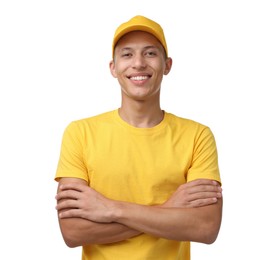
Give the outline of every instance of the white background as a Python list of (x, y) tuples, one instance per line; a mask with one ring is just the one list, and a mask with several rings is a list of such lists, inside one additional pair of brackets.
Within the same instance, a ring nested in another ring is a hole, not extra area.
[(59, 230), (55, 208), (56, 184), (53, 179), (55, 174), (63, 130), (70, 121), (114, 109), (120, 105), (120, 91), (116, 80), (110, 75), (108, 64), (111, 58), (111, 43), (114, 31), (119, 24), (138, 14), (144, 15), (159, 22), (163, 27), (167, 38), (169, 54), (173, 59), (173, 71), (164, 79), (162, 94), (162, 108), (169, 112), (204, 123), (212, 129), (217, 141), (224, 194), (224, 208), (222, 226), (217, 240), (213, 245), (192, 244), (192, 260), (277, 259), (276, 246), (276, 166), (277, 128), (276, 124), (277, 50), (277, 15), (276, 1), (260, 0), (206, 1), (151, 1), (147, 0), (133, 1), (74, 1), (70, 0), (26, 1), (1, 0), (0, 5), (0, 170), (1, 177), (0, 200), (0, 222), (1, 242), (0, 259), (26, 259), (31, 260), (80, 259), (80, 248), (70, 249), (65, 246)]

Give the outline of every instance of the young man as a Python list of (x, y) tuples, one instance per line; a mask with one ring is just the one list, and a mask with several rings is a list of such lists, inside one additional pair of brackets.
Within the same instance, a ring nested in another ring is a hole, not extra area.
[(163, 31), (159, 24), (145, 17), (137, 16), (119, 26), (115, 33), (112, 47), (113, 59), (110, 63), (111, 74), (117, 79), (121, 88), (122, 102), (119, 109), (89, 118), (73, 122), (66, 128), (63, 138), (59, 163), (55, 179), (59, 182), (58, 191), (56, 196), (59, 221), (62, 234), (66, 244), (70, 247), (83, 246), (83, 259), (139, 260), (156, 259), (162, 260), (183, 259), (190, 259), (190, 241), (210, 244), (216, 240), (220, 228), (222, 212), (222, 198), (216, 144), (212, 133), (208, 127), (194, 121), (178, 117), (162, 110), (160, 106), (160, 90), (163, 77), (171, 71), (172, 59), (168, 57), (168, 51)]

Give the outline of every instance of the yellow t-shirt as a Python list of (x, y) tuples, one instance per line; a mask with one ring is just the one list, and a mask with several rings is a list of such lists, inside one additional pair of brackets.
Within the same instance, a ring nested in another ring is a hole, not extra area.
[[(62, 143), (60, 158), (56, 175), (56, 180), (62, 177), (74, 177), (86, 180), (90, 186), (110, 199), (125, 201), (146, 205), (157, 205), (166, 201), (179, 185), (192, 180), (200, 178), (214, 179), (220, 182), (217, 152), (214, 136), (209, 128), (194, 121), (178, 117), (172, 114), (165, 112), (163, 121), (155, 127), (149, 128), (136, 128), (123, 121), (119, 115), (117, 109), (100, 115), (72, 122), (65, 130)], [(102, 245), (91, 245), (83, 247), (83, 260), (98, 260), (102, 259), (121, 260), (148, 260), (152, 259), (167, 260), (190, 260), (190, 242), (184, 242), (174, 241), (143, 234), (136, 237), (117, 243)]]

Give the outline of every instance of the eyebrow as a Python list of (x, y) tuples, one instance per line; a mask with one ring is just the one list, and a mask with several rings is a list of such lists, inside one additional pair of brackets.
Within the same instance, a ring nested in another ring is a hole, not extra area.
[[(154, 49), (159, 49), (157, 50), (161, 49), (157, 46), (153, 45), (151, 45), (143, 47), (143, 51), (146, 50), (153, 48)], [(135, 48), (127, 47), (122, 47), (124, 48), (120, 49), (120, 51), (129, 51), (134, 49)]]

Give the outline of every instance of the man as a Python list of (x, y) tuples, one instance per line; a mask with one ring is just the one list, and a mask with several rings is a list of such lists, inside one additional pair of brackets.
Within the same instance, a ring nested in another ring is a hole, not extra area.
[(222, 198), (216, 146), (213, 135), (209, 128), (199, 123), (173, 115), (162, 110), (160, 106), (160, 90), (163, 77), (171, 71), (172, 60), (168, 55), (168, 51), (163, 31), (159, 24), (143, 16), (137, 16), (119, 26), (115, 33), (112, 48), (113, 59), (110, 63), (111, 75), (117, 79), (121, 88), (122, 103), (119, 109), (89, 118), (72, 122), (65, 131), (63, 138), (60, 158), (55, 180), (60, 181), (56, 198), (60, 227), (65, 243), (70, 247), (83, 246), (82, 259), (140, 260), (155, 259), (163, 260), (180, 259), (190, 259), (190, 241), (210, 244), (216, 240), (220, 228), (222, 211)]

